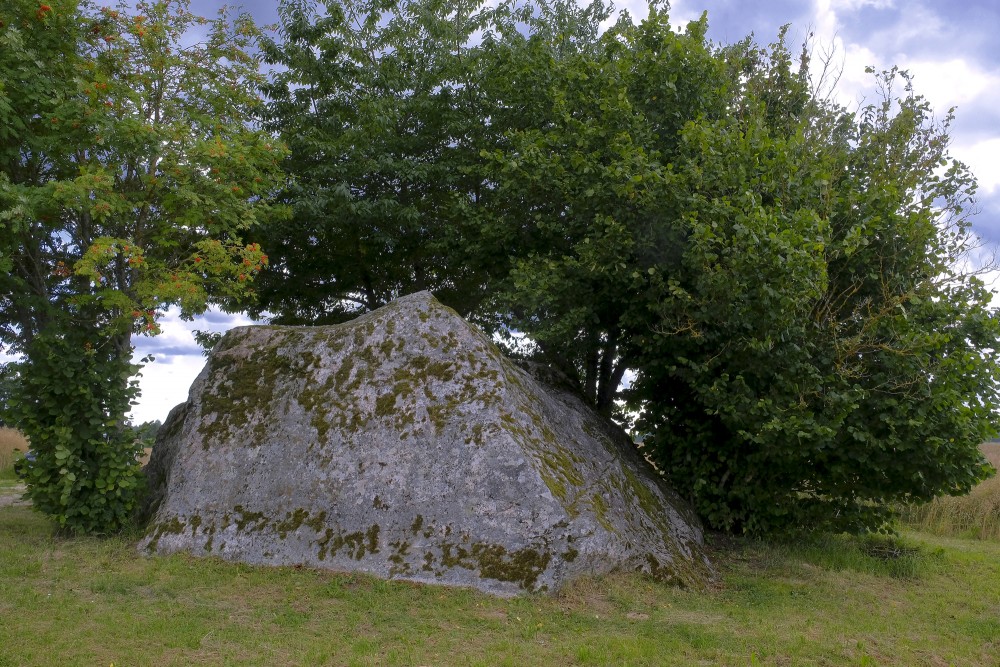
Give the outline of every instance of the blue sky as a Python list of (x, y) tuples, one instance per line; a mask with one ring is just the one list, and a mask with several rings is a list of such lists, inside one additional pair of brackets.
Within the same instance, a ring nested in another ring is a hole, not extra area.
[[(864, 72), (867, 65), (882, 70), (896, 65), (914, 75), (916, 92), (925, 95), (941, 116), (954, 105), (957, 116), (951, 132), (953, 156), (969, 165), (980, 182), (978, 209), (972, 227), (988, 244), (1000, 244), (1000, 50), (996, 40), (1000, 30), (1000, 3), (995, 0), (923, 1), (879, 0), (675, 0), (671, 10), (672, 21), (680, 26), (708, 11), (710, 38), (719, 43), (733, 43), (752, 33), (760, 43), (772, 42), (782, 24), (790, 24), (789, 39), (794, 47), (813, 34), (814, 54), (833, 53), (832, 62), (841, 73), (835, 97), (851, 111), (874, 97), (871, 77)], [(219, 331), (250, 322), (245, 318), (212, 313), (191, 323), (180, 321), (174, 313), (167, 313), (161, 337), (137, 340), (137, 358), (152, 352), (157, 360), (145, 368), (141, 379), (142, 397), (132, 416), (138, 422), (165, 418), (170, 408), (186, 399), (188, 388), (204, 364), (204, 358), (190, 333), (192, 329)], [(262, 24), (277, 21), (277, 2), (247, 0), (241, 4)], [(192, 11), (211, 17), (221, 3), (215, 0), (192, 0)], [(617, 2), (635, 18), (646, 16), (646, 2)]]

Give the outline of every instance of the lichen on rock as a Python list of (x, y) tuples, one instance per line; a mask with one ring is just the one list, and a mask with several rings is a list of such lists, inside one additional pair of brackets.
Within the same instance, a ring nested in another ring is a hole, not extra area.
[(173, 411), (161, 431), (148, 470), (150, 487), (149, 528), (140, 548), (151, 553), (187, 552), (253, 563), (292, 564), (368, 572), (381, 577), (473, 587), (500, 595), (556, 589), (570, 577), (630, 569), (684, 585), (700, 584), (710, 573), (697, 520), (635, 451), (627, 436), (570, 392), (546, 384), (505, 358), (485, 335), (426, 293), (417, 293), (342, 325), (326, 327), (242, 327), (227, 333), (192, 386), (188, 402)]

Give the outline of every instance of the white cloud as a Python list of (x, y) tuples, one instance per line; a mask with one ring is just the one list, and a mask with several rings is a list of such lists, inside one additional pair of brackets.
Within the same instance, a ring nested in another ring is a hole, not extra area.
[(830, 0), (829, 4), (834, 10), (855, 11), (862, 8), (869, 7), (876, 9), (886, 9), (895, 7), (895, 0)]
[(988, 71), (961, 58), (954, 58), (947, 60), (936, 60), (924, 58), (910, 58), (903, 54), (899, 54), (896, 59), (901, 68), (909, 70), (915, 77), (914, 82), (916, 91), (926, 97), (934, 108), (943, 112), (953, 106), (958, 106), (979, 99), (985, 95), (1000, 99), (1000, 74)]
[(978, 180), (981, 194), (992, 195), (1000, 189), (1000, 136), (988, 140), (966, 145), (956, 143), (953, 147), (953, 152), (956, 157), (966, 163)]
[(235, 327), (255, 323), (244, 315), (230, 315), (214, 310), (189, 322), (181, 320), (177, 309), (170, 309), (161, 320), (161, 334), (153, 338), (135, 338), (136, 350), (135, 356), (136, 362), (150, 352), (156, 359), (144, 367), (139, 378), (141, 394), (130, 415), (135, 423), (165, 419), (170, 409), (186, 400), (191, 385), (205, 365), (205, 358), (192, 334), (193, 330), (223, 332)]
[(172, 363), (154, 362), (144, 367), (139, 378), (141, 393), (138, 404), (134, 406), (131, 415), (133, 423), (139, 424), (149, 421), (164, 420), (169, 412), (174, 406), (187, 400), (188, 391), (194, 380), (204, 367), (205, 359), (202, 355), (192, 356), (179, 357)]

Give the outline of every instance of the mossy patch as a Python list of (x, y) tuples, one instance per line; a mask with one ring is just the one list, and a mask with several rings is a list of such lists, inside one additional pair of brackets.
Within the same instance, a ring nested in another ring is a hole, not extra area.
[(187, 523), (176, 516), (173, 516), (168, 519), (162, 521), (151, 527), (147, 534), (150, 540), (146, 548), (148, 552), (152, 553), (157, 550), (160, 538), (164, 535), (180, 535), (186, 530)]
[(601, 493), (595, 492), (591, 497), (591, 505), (598, 521), (606, 530), (613, 531), (613, 527), (608, 518), (608, 506), (607, 502)]
[(646, 559), (648, 570), (648, 574), (653, 578), (664, 583), (681, 586), (684, 587), (684, 579), (680, 577), (674, 567), (661, 563), (652, 553), (647, 553)]
[(658, 516), (662, 514), (664, 507), (664, 503), (651, 490), (648, 484), (644, 483), (628, 465), (623, 465), (621, 467), (632, 491), (638, 500), (641, 508), (651, 516)]
[[(233, 510), (236, 517), (235, 523), (238, 532), (250, 532), (261, 531), (268, 525), (269, 520), (264, 513), (246, 510), (242, 505), (236, 505)], [(228, 515), (226, 518), (228, 523)]]
[(289, 533), (293, 533), (304, 525), (310, 528), (317, 533), (321, 531), (325, 524), (327, 513), (322, 510), (312, 517), (309, 511), (298, 507), (295, 511), (287, 513), (285, 519), (273, 523), (273, 528), (281, 539), (285, 539)]
[(544, 573), (553, 556), (547, 551), (534, 549), (529, 547), (511, 551), (501, 545), (482, 543), (476, 543), (468, 547), (444, 542), (441, 546), (441, 564), (447, 568), (460, 567), (477, 571), (482, 578), (514, 583), (524, 590), (534, 590), (539, 576)]
[(339, 533), (331, 529), (327, 529), (324, 534), (316, 543), (318, 547), (317, 556), (321, 561), (325, 559), (327, 555), (334, 555), (343, 549), (346, 549), (348, 556), (355, 560), (360, 560), (368, 554), (374, 554), (379, 552), (379, 538), (380, 528), (378, 524), (372, 524), (365, 532), (357, 531), (349, 533)]
[(375, 404), (375, 415), (378, 417), (385, 417), (393, 414), (396, 404), (396, 393), (390, 392), (377, 397)]
[(584, 479), (579, 468), (583, 460), (567, 448), (556, 443), (553, 439), (545, 444), (537, 453), (541, 465), (540, 475), (552, 494), (567, 506), (569, 512), (575, 516), (575, 499), (583, 489)]
[(304, 334), (301, 330), (287, 329), (274, 331), (271, 338), (255, 345), (249, 342), (254, 336), (254, 329), (235, 329), (228, 333), (208, 360), (209, 390), (201, 394), (203, 419), (198, 427), (204, 449), (238, 430), (243, 431), (249, 426), (255, 439), (259, 441), (266, 436), (269, 420), (265, 417), (273, 412), (277, 397), (285, 396), (288, 383), (303, 376), (315, 359), (308, 357), (293, 357), (287, 350), (299, 347)]

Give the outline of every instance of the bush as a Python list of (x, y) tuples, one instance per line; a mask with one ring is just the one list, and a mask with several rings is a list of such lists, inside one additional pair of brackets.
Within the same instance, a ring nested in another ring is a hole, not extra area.
[(142, 488), (137, 455), (142, 443), (134, 439), (132, 430), (120, 418), (128, 409), (137, 391), (135, 382), (128, 380), (135, 370), (131, 364), (118, 358), (111, 341), (75, 332), (61, 336), (46, 335), (36, 338), (28, 349), (25, 360), (16, 365), (21, 380), (11, 395), (9, 414), (32, 444), (32, 457), (27, 458), (16, 468), (27, 485), (28, 495), (35, 509), (53, 518), (64, 531), (106, 535), (119, 531), (129, 523)]

